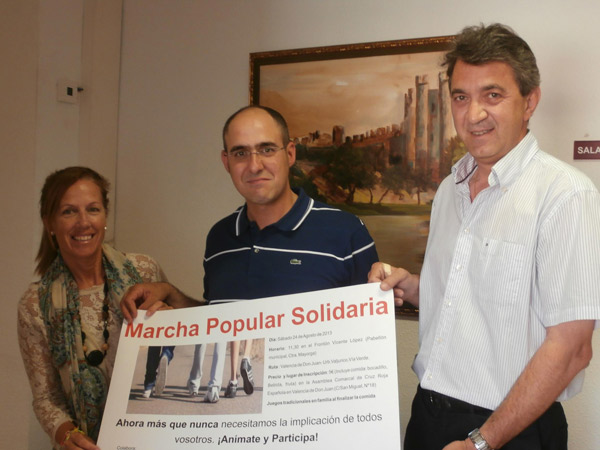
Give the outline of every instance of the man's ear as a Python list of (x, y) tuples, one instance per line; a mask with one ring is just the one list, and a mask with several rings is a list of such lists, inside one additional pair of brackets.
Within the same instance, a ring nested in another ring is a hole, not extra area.
[(226, 150), (222, 150), (221, 153), (221, 159), (226, 171), (229, 173), (230, 172), (229, 167), (229, 159)]
[(296, 150), (295, 143), (291, 141), (287, 144), (287, 145), (285, 149), (286, 152), (288, 157), (289, 167), (290, 167), (295, 163), (296, 159)]
[(541, 98), (541, 90), (539, 86), (531, 91), (526, 97), (526, 108), (524, 117), (527, 122), (532, 117), (535, 110)]

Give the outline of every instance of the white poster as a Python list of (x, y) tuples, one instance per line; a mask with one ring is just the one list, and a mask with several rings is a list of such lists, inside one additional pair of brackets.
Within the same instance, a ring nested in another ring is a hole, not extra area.
[[(134, 323), (123, 327), (98, 444), (104, 450), (132, 450), (208, 448), (238, 449), (255, 448), (282, 449), (401, 449), (393, 294), (380, 290), (377, 283), (286, 296), (159, 312), (146, 320), (142, 310)], [(250, 359), (254, 380), (254, 391), (248, 396), (239, 378), (236, 396), (231, 398), (223, 396), (231, 375), (230, 345), (220, 345), (227, 350), (218, 402), (210, 403), (204, 401), (213, 361), (217, 361), (214, 343), (252, 340), (252, 355)], [(165, 387), (160, 396), (143, 397), (148, 346), (174, 346), (173, 357), (168, 366)], [(205, 352), (198, 396), (189, 396), (188, 381), (197, 344), (203, 344)]]

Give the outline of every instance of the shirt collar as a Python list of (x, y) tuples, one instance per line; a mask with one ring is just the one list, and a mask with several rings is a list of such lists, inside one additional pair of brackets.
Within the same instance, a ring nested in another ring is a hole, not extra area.
[[(277, 222), (266, 227), (275, 227), (282, 231), (294, 231), (301, 225), (312, 208), (314, 200), (307, 195), (302, 188), (293, 188), (292, 190), (299, 196), (290, 210)], [(246, 211), (247, 205), (245, 205), (238, 209), (236, 221), (236, 236), (238, 236), (249, 228), (252, 222), (248, 219)]]
[[(536, 138), (529, 130), (524, 138), (510, 151), (493, 166), (491, 172), (489, 180), (490, 187), (498, 183), (501, 186), (506, 186), (513, 182), (520, 174), (539, 149)], [(468, 153), (452, 167), (452, 172), (456, 185), (466, 181), (475, 170), (477, 166), (475, 159)]]

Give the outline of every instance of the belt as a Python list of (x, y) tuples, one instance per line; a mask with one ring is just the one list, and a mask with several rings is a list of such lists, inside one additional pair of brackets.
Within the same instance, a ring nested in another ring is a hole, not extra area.
[(418, 392), (422, 397), (424, 401), (432, 406), (441, 410), (451, 411), (459, 413), (471, 413), (485, 415), (490, 415), (493, 411), (445, 395), (429, 390), (422, 388), (419, 384), (418, 388)]

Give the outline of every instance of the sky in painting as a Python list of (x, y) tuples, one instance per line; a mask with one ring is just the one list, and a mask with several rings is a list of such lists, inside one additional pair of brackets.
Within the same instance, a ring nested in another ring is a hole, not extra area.
[(415, 75), (428, 75), (430, 89), (438, 89), (438, 72), (445, 70), (439, 66), (444, 52), (379, 56), (261, 66), (260, 104), (275, 108), (283, 114), (289, 124), (291, 137), (303, 136), (311, 132), (331, 133), (333, 126), (340, 125), (344, 127), (346, 136), (364, 133), (369, 130), (401, 123), (404, 115), (404, 97), (409, 88), (415, 88)]

